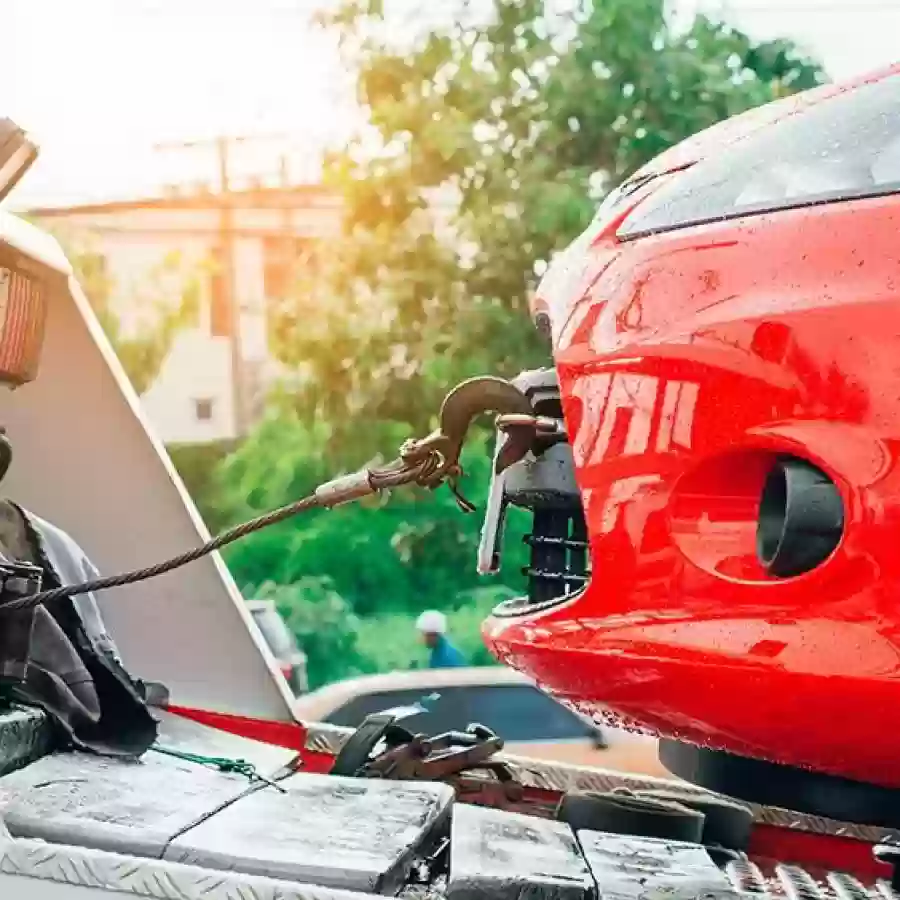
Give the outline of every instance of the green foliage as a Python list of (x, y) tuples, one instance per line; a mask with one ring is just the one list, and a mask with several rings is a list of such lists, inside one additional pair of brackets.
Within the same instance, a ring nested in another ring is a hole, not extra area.
[[(380, 455), (391, 458), (402, 439), (432, 428), (440, 399), (457, 380), (484, 372), (509, 374), (550, 361), (528, 316), (528, 302), (544, 264), (587, 225), (604, 193), (664, 149), (730, 115), (823, 80), (822, 71), (785, 40), (758, 43), (723, 23), (701, 16), (677, 30), (664, 13), (664, 0), (582, 0), (568, 16), (552, 15), (543, 0), (495, 0), (479, 6), (461, 0), (417, 8), (417, 34), (382, 0), (344, 0), (321, 21), (338, 34), (370, 123), (361, 138), (329, 161), (328, 181), (344, 198), (344, 240), (334, 241), (276, 310), (270, 333), (279, 358), (297, 369), (301, 387), (276, 401), (270, 419), (219, 467), (204, 505), (208, 518), (230, 523), (302, 496), (320, 482)], [(267, 583), (312, 658), (313, 682), (423, 660), (412, 626), (416, 612), (428, 606), (450, 611), (454, 637), (474, 661), (484, 661), (477, 626), (495, 594), (521, 590), (522, 545), (511, 546), (503, 575), (488, 590), (473, 575), (479, 521), (461, 515), (445, 489), (433, 495), (408, 489), (387, 500), (308, 516), (254, 536), (229, 550), (226, 559), (242, 585)], [(488, 450), (478, 437), (465, 454), (468, 494), (482, 502), (488, 479)], [(521, 521), (511, 521), (510, 532), (524, 531)]]
[(269, 581), (251, 593), (254, 598), (272, 600), (307, 654), (307, 670), (311, 689), (341, 678), (367, 673), (374, 670), (365, 661), (357, 646), (360, 634), (360, 623), (349, 604), (335, 589), (328, 577), (304, 577), (289, 585), (277, 585)]
[[(305, 577), (327, 577), (358, 615), (369, 616), (389, 611), (416, 611), (429, 606), (452, 609), (460, 605), (460, 594), (483, 585), (473, 569), (480, 527), (479, 517), (463, 515), (446, 487), (434, 492), (406, 487), (388, 498), (328, 511), (313, 512), (249, 536), (224, 551), (229, 566), (240, 584), (293, 583)], [(325, 426), (309, 427), (288, 411), (266, 422), (234, 453), (218, 469), (217, 506), (203, 505), (207, 520), (237, 522), (308, 494), (319, 484), (342, 471), (355, 470), (372, 458), (365, 451), (374, 434), (334, 454), (328, 453), (329, 433)], [(483, 497), (490, 474), (490, 460), (483, 445), (474, 444), (464, 456), (464, 489)], [(524, 546), (513, 547), (504, 575), (510, 588), (522, 589), (523, 580), (518, 571), (524, 563)], [(394, 456), (401, 437), (384, 441)], [(513, 512), (510, 522), (523, 526)]]
[[(379, 672), (427, 666), (427, 653), (415, 628), (416, 613), (390, 610), (364, 619), (356, 615), (351, 604), (338, 592), (332, 579), (323, 577), (303, 577), (292, 584), (280, 585), (269, 582), (256, 589), (247, 588), (247, 595), (274, 602), (307, 654), (310, 685), (312, 689), (338, 679)], [(493, 662), (480, 638), (480, 625), (493, 606), (515, 594), (505, 587), (481, 588), (455, 596), (458, 608), (448, 610), (448, 625), (453, 640), (471, 665), (489, 665)]]
[(203, 511), (207, 527), (214, 533), (225, 528), (228, 520), (225, 516), (216, 512), (220, 494), (219, 467), (235, 448), (234, 441), (221, 441), (203, 444), (168, 445), (167, 452), (183, 482), (189, 487), (192, 498), (199, 509)]
[(183, 294), (179, 303), (175, 308), (163, 303), (158, 306), (158, 318), (152, 327), (136, 335), (130, 336), (123, 335), (114, 317), (106, 315), (101, 321), (136, 392), (140, 395), (151, 387), (171, 349), (174, 339), (178, 332), (191, 325), (196, 321), (198, 306), (198, 293), (195, 287), (188, 287)]
[[(416, 615), (412, 613), (388, 613), (364, 620), (357, 644), (359, 652), (373, 671), (387, 671), (427, 667), (428, 652), (421, 642), (415, 628)], [(497, 604), (514, 596), (516, 592), (505, 586), (500, 585), (493, 587), (482, 587), (459, 594), (455, 597), (457, 608), (446, 611), (450, 638), (471, 665), (489, 665), (495, 662), (488, 652), (481, 638), (480, 631), (483, 620)]]
[[(83, 249), (71, 248), (68, 255), (81, 285), (136, 392), (141, 395), (152, 385), (179, 332), (198, 323), (200, 288), (198, 274), (186, 271), (178, 253), (170, 254), (150, 272), (131, 302), (143, 311), (143, 326), (135, 333), (126, 333), (122, 328), (120, 319), (111, 302), (113, 284), (106, 270), (103, 257)], [(63, 245), (69, 242), (62, 238)]]
[(398, 420), (418, 429), (427, 424), (449, 383), (484, 370), (509, 374), (546, 361), (546, 350), (528, 320), (528, 300), (542, 264), (586, 227), (602, 194), (662, 150), (725, 117), (820, 80), (822, 72), (784, 40), (755, 44), (747, 35), (700, 15), (680, 32), (665, 17), (663, 0), (597, 0), (580, 3), (567, 16), (553, 16), (543, 0), (493, 0), (487, 13), (475, 17), (469, 2), (447, 3), (423, 18), (435, 24), (400, 43), (392, 35), (410, 32), (409, 24), (391, 15), (391, 4), (347, 0), (321, 21), (338, 31), (348, 67), (357, 72), (358, 99), (369, 115), (370, 129), (330, 163), (329, 178), (345, 199), (345, 241), (334, 247), (329, 283), (317, 289), (326, 311), (309, 316), (310, 289), (302, 292), (301, 311), (281, 307), (281, 358), (302, 363), (315, 387), (297, 408), (314, 409), (333, 422), (364, 409), (372, 418)]

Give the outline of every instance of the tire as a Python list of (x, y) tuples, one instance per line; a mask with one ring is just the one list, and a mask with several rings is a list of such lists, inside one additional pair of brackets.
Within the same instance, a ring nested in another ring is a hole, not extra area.
[(623, 793), (570, 792), (563, 796), (557, 808), (556, 818), (570, 825), (574, 831), (587, 830), (701, 843), (705, 817), (702, 812), (677, 803)]
[(702, 838), (702, 843), (742, 852), (748, 848), (754, 820), (752, 812), (748, 807), (725, 798), (706, 795), (699, 795), (673, 788), (636, 791), (636, 796), (680, 804), (703, 813), (705, 817)]

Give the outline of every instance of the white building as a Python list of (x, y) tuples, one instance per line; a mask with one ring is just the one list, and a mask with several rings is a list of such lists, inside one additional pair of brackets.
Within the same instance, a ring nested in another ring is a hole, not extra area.
[(227, 282), (221, 263), (226, 253), (222, 234), (230, 234), (235, 302), (239, 310), (238, 345), (244, 428), (259, 414), (264, 391), (279, 372), (267, 346), (267, 310), (292, 287), (299, 267), (314, 259), (319, 242), (337, 237), (340, 227), (340, 201), (320, 186), (244, 189), (228, 194), (228, 219), (223, 221), (222, 195), (208, 193), (27, 211), (27, 216), (59, 237), (69, 252), (84, 256), (105, 288), (105, 302), (120, 322), (124, 334), (134, 334), (159, 317), (159, 303), (177, 306), (190, 284), (200, 302), (196, 326), (180, 331), (154, 382), (141, 394), (145, 408), (161, 439), (168, 443), (194, 443), (233, 438), (241, 431), (235, 404), (232, 354), (234, 334)]

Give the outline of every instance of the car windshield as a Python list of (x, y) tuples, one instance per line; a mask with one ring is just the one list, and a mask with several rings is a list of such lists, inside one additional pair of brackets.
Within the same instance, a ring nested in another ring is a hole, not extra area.
[(296, 650), (296, 642), (286, 623), (274, 607), (267, 607), (259, 609), (251, 611), (255, 622), (274, 655), (281, 657), (289, 656)]
[(900, 192), (900, 75), (894, 75), (822, 100), (759, 130), (721, 153), (703, 159), (639, 205), (620, 232), (622, 239), (694, 224), (817, 203)]
[[(451, 730), (461, 730), (474, 722), (487, 726), (508, 741), (522, 742), (568, 740), (588, 737), (592, 732), (591, 725), (531, 685), (499, 685), (444, 686), (435, 690), (439, 699), (427, 702), (427, 711), (412, 718), (409, 723), (412, 729), (433, 734)], [(418, 703), (431, 692), (426, 685), (419, 688), (377, 692), (358, 696), (348, 701), (324, 717), (324, 722), (345, 727), (356, 727), (369, 715), (397, 707), (409, 706)]]

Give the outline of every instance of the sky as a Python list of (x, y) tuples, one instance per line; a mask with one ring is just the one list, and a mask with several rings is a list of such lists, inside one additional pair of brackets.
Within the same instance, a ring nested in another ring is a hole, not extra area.
[[(255, 135), (257, 139), (235, 146), (232, 167), (237, 179), (251, 172), (276, 173), (280, 154), (287, 154), (290, 175), (298, 181), (314, 171), (321, 146), (347, 137), (355, 123), (349, 81), (339, 64), (334, 39), (309, 24), (317, 0), (0, 0), (0, 33), (6, 38), (0, 58), (0, 115), (9, 116), (36, 137), (42, 149), (39, 161), (9, 199), (15, 208), (157, 194), (162, 183), (215, 182), (216, 160), (210, 147), (180, 148), (178, 144), (224, 134)], [(688, 16), (699, 10), (719, 12), (757, 38), (790, 37), (823, 61), (830, 75), (840, 81), (899, 59), (900, 0), (670, 0), (676, 16)], [(393, 0), (422, 10), (426, 0)]]

